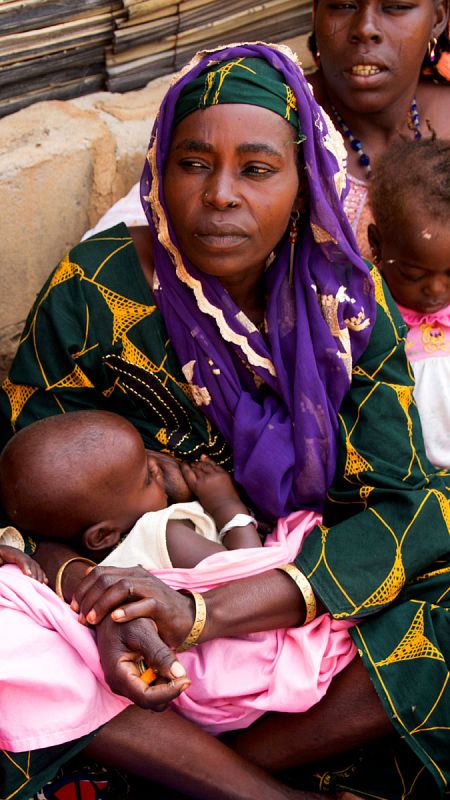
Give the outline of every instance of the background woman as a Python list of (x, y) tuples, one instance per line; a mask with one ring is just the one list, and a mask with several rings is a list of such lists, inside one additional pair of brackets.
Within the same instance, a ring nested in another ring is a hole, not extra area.
[[(290, 56), (279, 49), (250, 44), (205, 55), (196, 60), (166, 95), (153, 134), (141, 186), (150, 228), (129, 232), (123, 224), (82, 244), (61, 262), (35, 303), (2, 396), (6, 436), (37, 417), (82, 408), (102, 407), (118, 411), (138, 426), (146, 444), (190, 459), (204, 452), (230, 467), (260, 518), (272, 519), (298, 507), (324, 511), (324, 525), (313, 528), (296, 563), (295, 580), (279, 569), (206, 592), (206, 620), (201, 632), (193, 599), (174, 591), (139, 569), (93, 571), (77, 591), (75, 605), (94, 624), (104, 672), (113, 689), (144, 706), (155, 703), (136, 679), (136, 650), (167, 679), (174, 675), (174, 649), (196, 634), (201, 641), (305, 623), (307, 604), (314, 592), (319, 613), (325, 606), (335, 617), (363, 620), (352, 630), (361, 658), (341, 673), (312, 714), (265, 717), (234, 742), (242, 753), (275, 772), (317, 760), (390, 734), (390, 743), (382, 745), (384, 763), (392, 756), (393, 772), (381, 771), (376, 749), (345, 760), (352, 770), (313, 769), (317, 786), (354, 786), (362, 793), (397, 798), (399, 781), (411, 780), (411, 791), (438, 795), (446, 780), (448, 748), (436, 731), (447, 723), (445, 644), (448, 539), (446, 487), (425, 458), (402, 343), (404, 326), (378, 278), (374, 285), (358, 252), (339, 198), (345, 184), (342, 145)], [(38, 554), (50, 578), (64, 564), (62, 591), (69, 600), (86, 566), (67, 560), (74, 554), (41, 545)], [(182, 762), (190, 777), (199, 769), (195, 790), (201, 797), (199, 784), (207, 779), (195, 737)], [(92, 741), (90, 752), (108, 763), (115, 760), (108, 726)], [(151, 765), (157, 775), (168, 726), (167, 717)], [(123, 607), (120, 626), (104, 613), (129, 599), (139, 602)], [(404, 644), (412, 639), (426, 680), (416, 681), (416, 660)], [(240, 797), (231, 771), (227, 797)], [(436, 714), (432, 730), (424, 724), (431, 706)]]
[[(368, 183), (375, 159), (399, 135), (410, 137), (430, 136), (429, 124), (440, 138), (450, 137), (450, 44), (448, 34), (448, 0), (421, 0), (417, 3), (381, 3), (377, 0), (354, 0), (350, 2), (330, 3), (326, 0), (316, 0), (314, 7), (313, 30), (309, 43), (319, 69), (309, 78), (313, 86), (316, 98), (328, 113), (343, 136), (348, 156), (349, 190), (344, 206), (363, 255), (370, 260), (371, 252), (367, 237), (367, 226), (373, 221), (368, 204)], [(100, 231), (122, 220), (130, 225), (144, 224), (137, 184), (130, 192), (107, 212), (90, 233)]]
[(312, 47), (319, 65), (311, 80), (317, 100), (328, 112), (343, 135), (347, 151), (350, 189), (345, 201), (345, 208), (363, 255), (370, 259), (371, 253), (367, 237), (367, 228), (372, 219), (367, 200), (369, 180), (375, 158), (398, 136), (415, 137), (430, 136), (429, 126), (442, 138), (450, 137), (450, 93), (448, 85), (424, 81), (422, 74), (423, 61), (427, 55), (436, 60), (439, 56), (438, 37), (446, 35), (448, 20), (448, 5), (446, 0), (420, 0), (416, 3), (393, 3), (370, 0), (330, 3), (326, 0), (316, 0)]

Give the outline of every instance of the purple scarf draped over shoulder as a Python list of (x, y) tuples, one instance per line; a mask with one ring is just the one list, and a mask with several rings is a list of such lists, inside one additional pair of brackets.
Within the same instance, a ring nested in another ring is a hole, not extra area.
[[(278, 517), (300, 508), (322, 509), (336, 466), (339, 407), (350, 385), (352, 367), (367, 345), (375, 315), (374, 291), (368, 268), (359, 253), (341, 202), (346, 183), (344, 146), (332, 123), (313, 98), (312, 92), (294, 56), (287, 48), (251, 43), (198, 54), (166, 93), (155, 124), (141, 181), (142, 202), (152, 231), (155, 269), (154, 294), (195, 401), (232, 447), (235, 479), (245, 490), (255, 507), (268, 516)], [(164, 166), (169, 151), (175, 106), (182, 89), (209, 65), (242, 56), (264, 58), (281, 73), (296, 96), (299, 122), (306, 139), (302, 145), (311, 205), (296, 246), (293, 285), (289, 284), (289, 250), (288, 231), (278, 245), (275, 258), (265, 273), (267, 301), (265, 338), (240, 310), (216, 277), (205, 275), (188, 262), (179, 249), (163, 195)]]

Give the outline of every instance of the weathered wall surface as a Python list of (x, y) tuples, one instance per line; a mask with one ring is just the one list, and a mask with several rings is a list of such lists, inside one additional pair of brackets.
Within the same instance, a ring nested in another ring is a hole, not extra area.
[[(171, 80), (169, 75), (149, 83), (143, 90), (122, 94), (99, 93), (68, 101), (50, 101), (37, 104), (0, 120), (0, 213), (1, 225), (0, 270), (0, 380), (7, 369), (14, 354), (26, 315), (35, 296), (49, 273), (68, 249), (78, 242), (84, 232), (95, 224), (101, 215), (134, 184), (140, 174), (152, 124), (159, 104)], [(290, 42), (306, 65), (311, 64), (305, 48), (305, 37)]]
[(166, 77), (153, 82), (142, 90), (122, 95), (100, 93), (70, 101), (53, 101), (38, 103), (0, 121), (0, 214), (1, 224), (0, 275), (0, 380), (8, 367), (16, 348), (26, 315), (35, 296), (49, 273), (67, 250), (79, 241), (81, 237), (115, 201), (125, 194), (140, 175), (151, 128), (158, 105), (171, 79)]

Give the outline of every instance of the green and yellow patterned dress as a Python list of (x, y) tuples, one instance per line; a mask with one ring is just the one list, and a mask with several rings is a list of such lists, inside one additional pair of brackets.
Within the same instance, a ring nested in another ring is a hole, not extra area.
[[(398, 736), (314, 771), (314, 782), (323, 789), (351, 788), (362, 796), (395, 799), (403, 797), (430, 798), (444, 796), (450, 779), (450, 707), (449, 662), (450, 628), (449, 549), (450, 515), (446, 474), (436, 474), (426, 458), (413, 396), (413, 379), (404, 357), (405, 327), (391, 299), (386, 295), (380, 278), (375, 273), (378, 305), (377, 319), (368, 348), (354, 369), (352, 385), (340, 413), (340, 449), (335, 478), (326, 503), (323, 525), (311, 533), (297, 562), (309, 575), (315, 590), (335, 617), (359, 619), (352, 635)], [(231, 469), (231, 456), (227, 444), (196, 407), (139, 264), (127, 227), (120, 225), (77, 246), (58, 266), (38, 297), (28, 318), (13, 366), (0, 394), (3, 444), (17, 429), (48, 415), (82, 409), (105, 408), (125, 416), (140, 430), (146, 445), (190, 460), (204, 452)], [(30, 794), (18, 789), (19, 777), (10, 767), (7, 753), (0, 763), (5, 766), (1, 797), (25, 798)], [(46, 754), (50, 775), (52, 751)], [(31, 754), (30, 775), (36, 754)]]

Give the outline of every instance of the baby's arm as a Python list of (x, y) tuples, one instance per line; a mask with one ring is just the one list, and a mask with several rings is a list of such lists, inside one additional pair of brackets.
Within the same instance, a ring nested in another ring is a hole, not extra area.
[(197, 533), (191, 524), (188, 520), (169, 520), (166, 529), (166, 542), (171, 562), (173, 567), (190, 568), (195, 566), (210, 555), (227, 549), (222, 545), (205, 538), (201, 535)]
[[(219, 532), (238, 515), (249, 516), (249, 511), (240, 498), (229, 474), (207, 456), (202, 456), (200, 460), (192, 464), (182, 463), (181, 468), (186, 482), (205, 510), (213, 519)], [(257, 531), (256, 524), (252, 522), (245, 525), (232, 527), (222, 538), (223, 544), (227, 550), (262, 546)]]
[(0, 565), (9, 564), (16, 564), (24, 574), (29, 576), (37, 580), (42, 583), (48, 583), (47, 577), (39, 564), (26, 554), (19, 549), (8, 545), (0, 545)]

